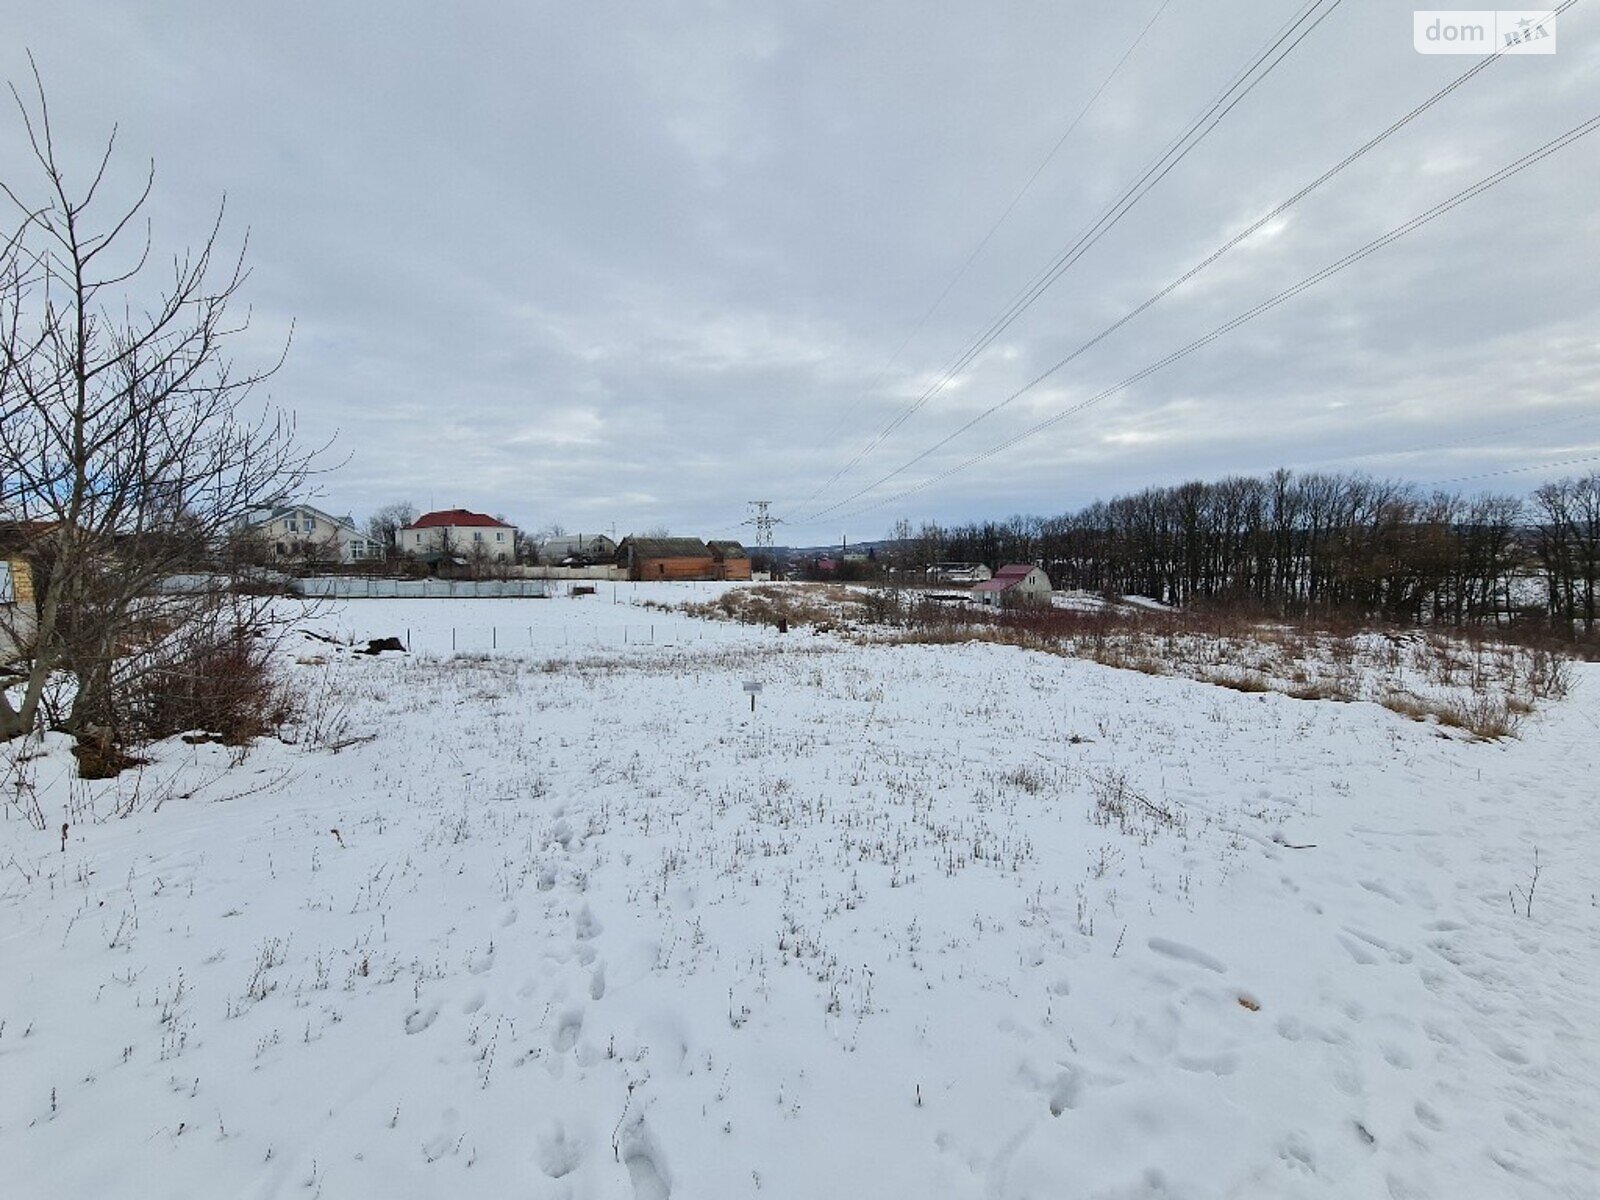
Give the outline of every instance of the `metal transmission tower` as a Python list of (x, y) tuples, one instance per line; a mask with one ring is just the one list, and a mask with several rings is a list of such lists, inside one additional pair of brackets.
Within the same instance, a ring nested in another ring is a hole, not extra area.
[(753, 515), (741, 524), (754, 526), (755, 532), (754, 544), (757, 548), (769, 550), (773, 547), (773, 531), (776, 524), (783, 523), (782, 519), (773, 517), (770, 512), (771, 500), (756, 500), (748, 502)]

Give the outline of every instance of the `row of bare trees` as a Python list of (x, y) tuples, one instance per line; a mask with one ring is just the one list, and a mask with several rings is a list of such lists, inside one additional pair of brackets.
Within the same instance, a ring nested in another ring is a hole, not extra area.
[(1010, 561), (1045, 563), (1057, 586), (1150, 596), (1174, 604), (1237, 602), (1277, 612), (1343, 611), (1395, 621), (1482, 624), (1537, 609), (1558, 629), (1594, 630), (1600, 573), (1600, 474), (1544, 485), (1530, 497), (1490, 493), (1467, 496), (1359, 475), (1279, 471), (1267, 476), (1244, 476), (1147, 489), (1052, 518), (1027, 517), (950, 527), (897, 528), (894, 540), (907, 567), (954, 560), (999, 564)]

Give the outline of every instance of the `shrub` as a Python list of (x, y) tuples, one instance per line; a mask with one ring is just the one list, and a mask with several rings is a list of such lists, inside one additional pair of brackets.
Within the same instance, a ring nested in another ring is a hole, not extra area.
[(155, 740), (189, 730), (205, 730), (231, 745), (239, 745), (277, 729), (293, 715), (293, 704), (289, 691), (273, 667), (269, 643), (250, 629), (234, 628), (216, 637), (192, 636), (160, 648), (134, 670), (124, 684), (120, 740), (132, 743)]

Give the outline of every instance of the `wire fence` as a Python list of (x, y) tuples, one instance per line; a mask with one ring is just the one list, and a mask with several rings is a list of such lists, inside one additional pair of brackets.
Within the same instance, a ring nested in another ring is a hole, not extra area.
[(538, 652), (555, 656), (570, 650), (581, 650), (668, 647), (696, 644), (706, 640), (707, 625), (697, 622), (669, 620), (651, 623), (510, 625), (506, 624), (409, 627), (401, 629), (374, 629), (358, 635), (352, 634), (350, 640), (357, 641), (369, 637), (399, 637), (409, 651), (434, 654)]

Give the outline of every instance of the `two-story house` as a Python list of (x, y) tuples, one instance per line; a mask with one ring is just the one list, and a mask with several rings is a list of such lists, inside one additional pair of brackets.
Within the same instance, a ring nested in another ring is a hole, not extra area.
[(244, 526), (260, 543), (271, 557), (286, 560), (303, 560), (349, 563), (382, 557), (382, 547), (358, 529), (349, 515), (334, 516), (310, 505), (301, 503), (256, 511), (246, 518)]
[(398, 549), (402, 552), (422, 559), (435, 559), (448, 556), (468, 560), (514, 561), (516, 528), (488, 515), (457, 508), (426, 513), (399, 530), (397, 535)]

